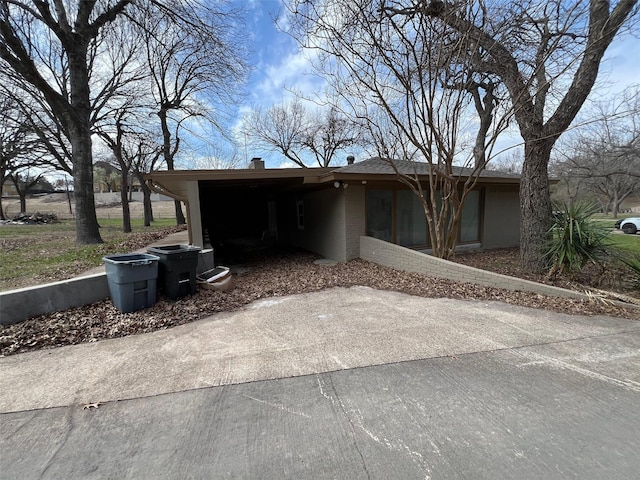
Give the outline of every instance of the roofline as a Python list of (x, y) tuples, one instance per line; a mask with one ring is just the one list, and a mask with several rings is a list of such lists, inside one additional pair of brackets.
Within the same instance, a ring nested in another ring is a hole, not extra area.
[(320, 176), (331, 172), (332, 167), (322, 168), (318, 167), (306, 168), (296, 168), (268, 169), (234, 169), (212, 170), (156, 170), (143, 175), (145, 179), (156, 179), (160, 180), (164, 177), (170, 177), (177, 178), (188, 181), (193, 180), (231, 180), (272, 179), (303, 178), (306, 183), (315, 183)]
[[(157, 170), (143, 175), (148, 184), (162, 185), (162, 180), (167, 177), (188, 181), (224, 180), (283, 179), (302, 178), (304, 184), (329, 183), (337, 180), (368, 181), (383, 181), (397, 178), (395, 173), (371, 173), (341, 172), (339, 167), (310, 167), (306, 168), (296, 167), (297, 168), (267, 169), (233, 169), (211, 170)], [(478, 182), (491, 184), (495, 183), (519, 185), (522, 177), (506, 176), (490, 176), (478, 175)], [(429, 179), (429, 173), (417, 175), (419, 179), (424, 180)], [(460, 179), (467, 179), (468, 175), (460, 175)], [(557, 179), (550, 179), (550, 183), (557, 183)]]
[[(374, 181), (383, 181), (396, 180), (398, 174), (392, 173), (357, 173), (335, 172), (330, 172), (330, 174), (322, 176), (320, 179), (320, 183), (336, 181), (337, 180)], [(507, 177), (485, 176), (480, 175), (478, 178), (478, 183), (495, 183), (519, 185), (521, 179), (511, 176)], [(425, 181), (429, 179), (429, 174), (419, 174), (418, 177), (421, 181)], [(458, 178), (463, 181), (469, 177), (465, 175), (462, 175)]]

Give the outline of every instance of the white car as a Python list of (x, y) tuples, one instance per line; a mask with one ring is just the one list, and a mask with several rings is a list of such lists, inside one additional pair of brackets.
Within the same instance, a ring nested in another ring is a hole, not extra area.
[(640, 217), (632, 217), (621, 220), (618, 228), (626, 234), (636, 234), (640, 229)]

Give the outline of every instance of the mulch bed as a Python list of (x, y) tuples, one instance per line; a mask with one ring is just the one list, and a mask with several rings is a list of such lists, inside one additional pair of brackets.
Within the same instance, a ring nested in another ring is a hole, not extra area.
[[(319, 257), (307, 253), (286, 251), (267, 257), (258, 257), (246, 262), (246, 272), (234, 276), (235, 288), (227, 292), (199, 289), (196, 294), (170, 301), (160, 296), (156, 304), (150, 308), (132, 313), (120, 313), (109, 300), (63, 312), (39, 316), (18, 324), (0, 328), (0, 355), (4, 356), (22, 352), (150, 332), (191, 322), (219, 312), (236, 310), (258, 299), (311, 292), (333, 287), (367, 286), (375, 289), (395, 291), (423, 297), (494, 301), (570, 314), (601, 315), (634, 319), (640, 319), (640, 310), (622, 307), (598, 300), (580, 300), (551, 297), (532, 293), (518, 292), (455, 282), (412, 273), (406, 273), (361, 260), (331, 265), (318, 265), (313, 262)], [(510, 274), (507, 257), (491, 256), (483, 260), (495, 262), (495, 272)], [(472, 255), (465, 255), (457, 259), (462, 263), (480, 265), (480, 260), (472, 260)]]

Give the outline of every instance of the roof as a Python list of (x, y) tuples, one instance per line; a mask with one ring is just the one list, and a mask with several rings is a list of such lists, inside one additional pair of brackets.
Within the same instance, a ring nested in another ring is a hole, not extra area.
[[(429, 174), (430, 164), (423, 162), (417, 162), (398, 160), (390, 160), (374, 157), (349, 165), (340, 167), (318, 168), (254, 169), (190, 170), (155, 171), (144, 175), (154, 190), (184, 201), (188, 198), (188, 181), (208, 182), (219, 186), (238, 187), (260, 185), (304, 185), (328, 183), (338, 180), (388, 180), (396, 175), (391, 163), (397, 167), (399, 172), (403, 174), (425, 176)], [(519, 184), (520, 175), (483, 169), (478, 179), (488, 183)], [(473, 173), (471, 168), (454, 167), (454, 175), (465, 177)]]
[[(396, 167), (399, 173), (409, 175), (428, 175), (430, 170), (430, 164), (425, 162), (419, 162), (400, 160), (385, 159), (378, 157), (373, 157), (366, 160), (332, 170), (333, 174), (386, 175), (395, 175), (396, 173), (392, 165)], [(521, 177), (519, 174), (515, 174), (486, 169), (481, 171), (479, 179), (502, 179), (514, 181), (519, 181)], [(473, 174), (473, 169), (454, 166), (453, 171), (454, 175), (466, 177)]]

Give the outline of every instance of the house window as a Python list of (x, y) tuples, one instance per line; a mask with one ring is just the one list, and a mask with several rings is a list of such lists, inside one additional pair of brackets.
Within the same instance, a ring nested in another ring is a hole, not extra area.
[(427, 244), (427, 224), (424, 209), (420, 201), (413, 191), (409, 190), (398, 190), (396, 196), (396, 219), (397, 244), (404, 246), (423, 246)]
[[(366, 205), (367, 235), (404, 246), (416, 248), (430, 246), (426, 217), (422, 204), (413, 191), (406, 189), (371, 190), (367, 188), (366, 197)], [(458, 239), (460, 243), (478, 242), (480, 238), (480, 207), (481, 197), (479, 189), (468, 193), (463, 206)], [(439, 204), (441, 200), (439, 192), (436, 196), (436, 200)]]
[(298, 229), (300, 230), (304, 230), (304, 204), (302, 200), (298, 200), (296, 204), (297, 214), (297, 221)]
[(386, 241), (392, 241), (393, 228), (392, 217), (393, 191), (387, 190), (367, 190), (366, 197), (367, 235), (376, 238)]
[(460, 243), (479, 241), (479, 223), (480, 201), (480, 193), (477, 189), (472, 191), (468, 192), (462, 210), (461, 223)]

